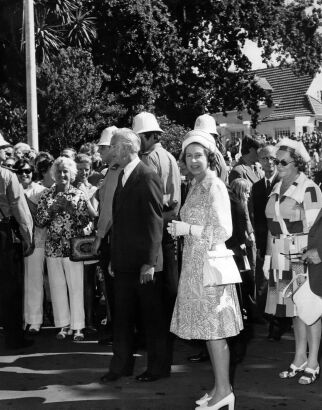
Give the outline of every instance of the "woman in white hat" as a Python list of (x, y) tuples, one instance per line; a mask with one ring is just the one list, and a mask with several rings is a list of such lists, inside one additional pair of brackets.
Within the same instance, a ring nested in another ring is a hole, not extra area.
[(183, 339), (194, 339), (205, 340), (210, 356), (215, 378), (215, 382), (211, 389), (200, 399), (196, 401), (198, 405), (197, 409), (207, 408), (215, 410), (228, 405), (230, 410), (234, 408), (235, 397), (232, 391), (229, 376), (229, 348), (225, 338), (237, 335), (243, 327), (241, 315), (235, 285), (227, 285), (211, 287), (203, 287), (203, 263), (208, 250), (224, 245), (225, 241), (232, 235), (232, 225), (229, 196), (225, 185), (216, 175), (213, 171), (215, 164), (214, 158), (215, 142), (213, 138), (209, 133), (199, 130), (192, 130), (186, 136), (182, 144), (183, 158), (189, 171), (193, 176), (192, 186), (180, 214), (182, 222), (172, 221), (168, 226), (168, 231), (174, 236), (184, 235), (184, 244), (182, 268), (177, 298), (171, 324), (171, 331)]
[[(318, 355), (321, 335), (321, 320), (310, 326), (306, 325), (297, 315), (296, 307), (291, 298), (283, 299), (282, 292), (293, 278), (295, 274), (304, 273), (305, 269), (301, 256), (307, 246), (308, 234), (318, 215), (322, 206), (322, 195), (319, 187), (302, 172), (305, 168), (305, 164), (311, 159), (302, 142), (285, 138), (277, 144), (276, 162), (280, 181), (276, 183), (269, 197), (266, 209), (269, 233), (267, 244), (267, 249), (263, 269), (265, 275), (269, 282), (265, 312), (269, 314), (293, 318), (293, 325), (295, 340), (295, 355), (289, 368), (279, 374), (280, 378), (286, 379), (300, 375), (298, 382), (302, 384), (312, 384), (319, 375)], [(298, 286), (304, 279), (297, 279)]]

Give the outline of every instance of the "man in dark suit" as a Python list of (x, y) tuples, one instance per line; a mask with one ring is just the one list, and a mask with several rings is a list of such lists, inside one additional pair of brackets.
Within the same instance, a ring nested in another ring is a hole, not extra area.
[[(275, 162), (276, 156), (275, 157), (276, 149), (273, 145), (268, 145), (258, 150), (258, 158), (264, 172), (265, 176), (253, 185), (252, 190), (253, 213), (255, 234), (257, 251), (256, 270), (255, 281), (256, 279), (257, 303), (260, 312), (264, 312), (266, 302), (267, 286), (267, 282), (264, 276), (262, 268), (266, 250), (268, 230), (265, 210), (269, 195), (271, 192), (273, 187), (279, 180)], [(272, 340), (279, 340), (284, 330), (286, 325), (284, 318), (269, 317), (269, 331), (268, 338)]]
[(161, 180), (153, 171), (140, 161), (138, 154), (140, 147), (140, 138), (131, 130), (124, 128), (115, 132), (112, 138), (111, 145), (115, 163), (118, 163), (123, 170), (120, 174), (113, 201), (111, 245), (111, 268), (115, 275), (114, 286), (115, 303), (114, 308), (114, 326), (113, 355), (108, 373), (100, 379), (104, 383), (116, 380), (122, 376), (132, 375), (134, 364), (133, 347), (136, 307), (139, 306), (146, 335), (147, 357), (147, 370), (137, 377), (137, 381), (146, 382), (153, 381), (170, 375), (170, 370), (166, 362), (167, 331), (164, 308), (162, 298), (162, 284), (160, 275), (162, 270), (162, 257), (161, 246), (163, 226), (162, 214), (163, 200)]
[(239, 178), (247, 179), (252, 185), (259, 180), (258, 174), (253, 169), (254, 164), (258, 161), (258, 157), (257, 150), (264, 145), (262, 142), (249, 136), (245, 136), (242, 141), (241, 146), (241, 157), (237, 164), (233, 168), (230, 172), (229, 177), (229, 183), (231, 183), (234, 179)]

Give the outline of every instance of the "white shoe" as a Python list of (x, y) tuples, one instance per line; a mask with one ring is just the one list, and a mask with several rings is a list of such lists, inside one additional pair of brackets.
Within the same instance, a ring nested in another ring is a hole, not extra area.
[(199, 406), (203, 406), (209, 402), (207, 401), (210, 401), (212, 397), (213, 396), (208, 395), (208, 393), (205, 394), (205, 395), (198, 400), (195, 401), (195, 403)]
[(231, 393), (215, 404), (210, 406), (205, 405), (195, 408), (195, 410), (202, 410), (206, 409), (211, 410), (220, 410), (222, 407), (227, 406), (228, 406), (228, 410), (234, 410), (235, 400), (235, 396), (233, 392), (231, 392)]
[(73, 333), (73, 331), (69, 328), (71, 327), (62, 327), (60, 331), (56, 336), (57, 339), (60, 340), (64, 339), (68, 336), (72, 335)]

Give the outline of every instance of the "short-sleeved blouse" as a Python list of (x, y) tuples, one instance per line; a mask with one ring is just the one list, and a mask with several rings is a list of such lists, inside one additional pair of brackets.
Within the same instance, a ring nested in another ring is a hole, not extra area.
[[(35, 219), (37, 225), (42, 227), (47, 225), (47, 237), (45, 245), (45, 255), (48, 257), (70, 257), (70, 238), (84, 235), (83, 231), (90, 220), (84, 193), (80, 190), (72, 186), (65, 192), (56, 192), (56, 184), (47, 190), (40, 198)], [(54, 203), (61, 197), (65, 197), (72, 205), (71, 211), (62, 210), (52, 215), (49, 210)]]

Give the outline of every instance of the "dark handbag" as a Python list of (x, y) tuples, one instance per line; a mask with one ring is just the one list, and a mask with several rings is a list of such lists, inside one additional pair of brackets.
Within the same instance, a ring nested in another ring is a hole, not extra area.
[(94, 254), (92, 250), (92, 246), (96, 237), (96, 236), (93, 235), (91, 236), (75, 237), (70, 239), (70, 260), (74, 262), (85, 261), (95, 260), (98, 258), (97, 254)]

